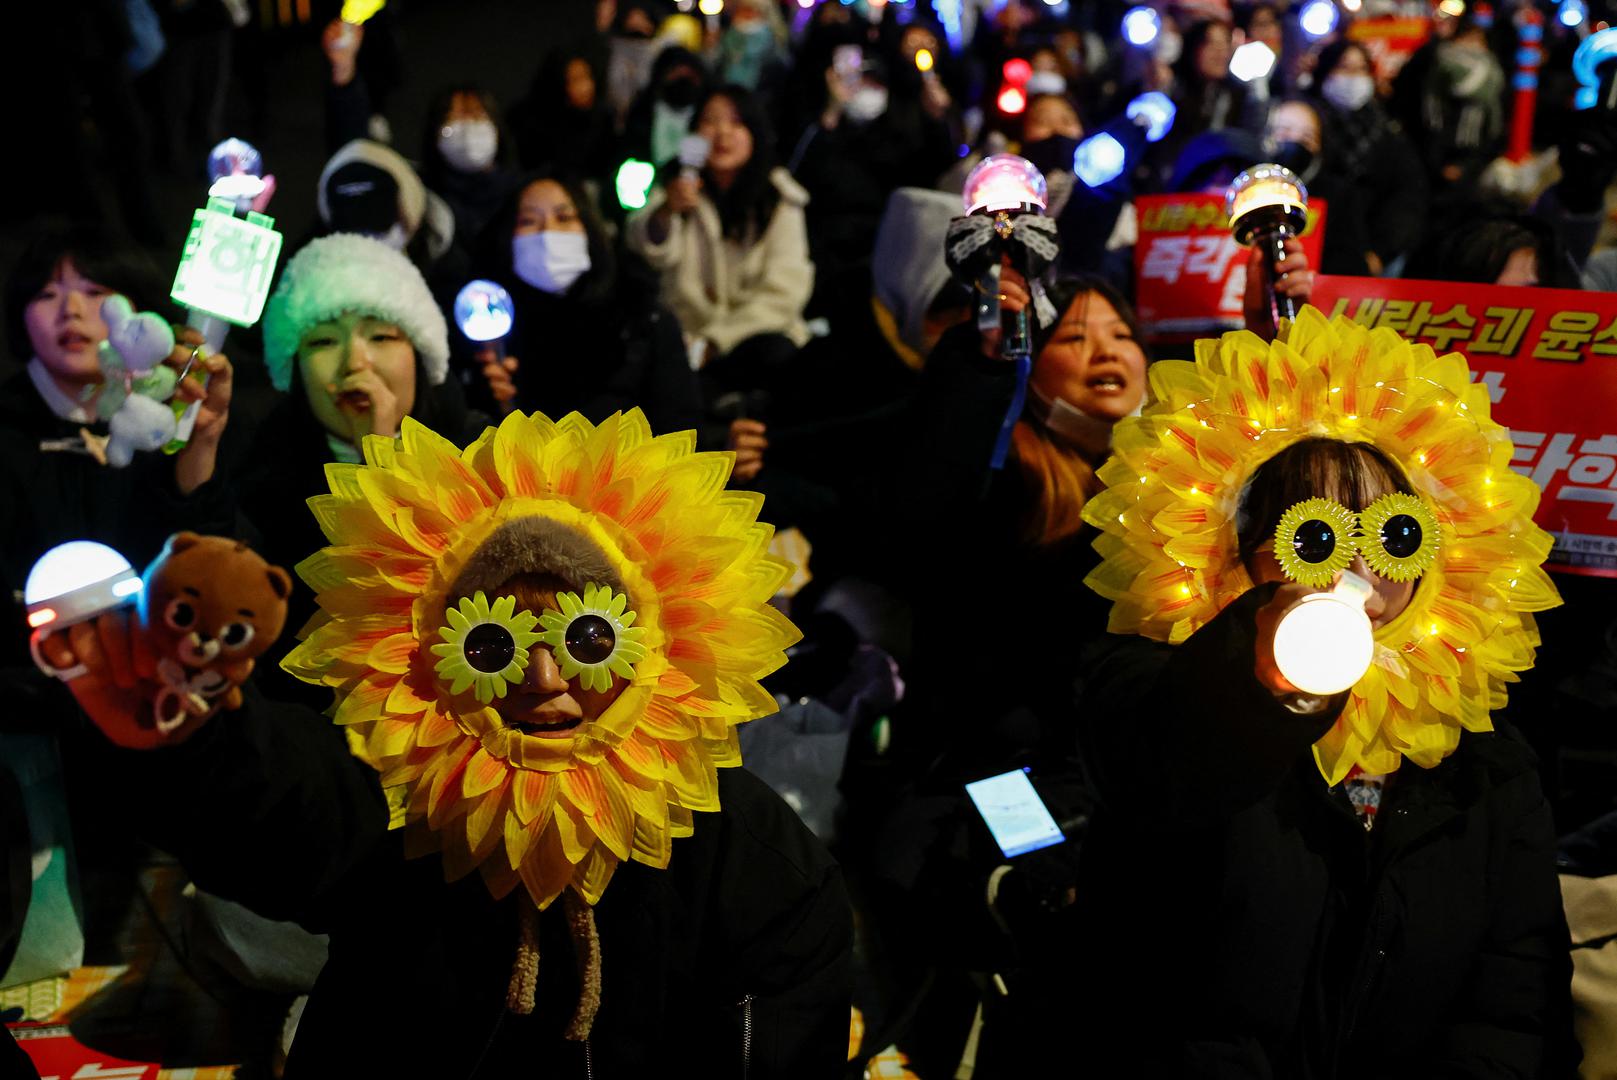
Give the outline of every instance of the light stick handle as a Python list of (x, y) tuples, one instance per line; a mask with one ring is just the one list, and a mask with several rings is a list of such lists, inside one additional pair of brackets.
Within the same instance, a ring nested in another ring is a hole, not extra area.
[[(197, 356), (210, 355), (221, 351), (230, 327), (229, 323), (217, 317), (196, 309), (189, 309), (186, 325), (201, 332), (205, 342)], [(182, 407), (176, 404), (176, 431), (173, 439), (162, 448), (165, 454), (174, 454), (185, 448), (191, 436), (201, 404), (200, 399)], [(205, 386), (207, 377), (204, 373), (203, 381)]]

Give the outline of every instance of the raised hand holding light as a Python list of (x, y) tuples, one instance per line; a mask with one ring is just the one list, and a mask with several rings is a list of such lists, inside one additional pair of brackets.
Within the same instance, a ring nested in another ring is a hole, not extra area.
[(1232, 232), (1238, 243), (1259, 245), (1268, 254), (1271, 270), (1266, 287), (1271, 318), (1277, 327), (1281, 318), (1295, 318), (1295, 307), (1290, 297), (1278, 293), (1274, 287), (1272, 267), (1286, 260), (1285, 241), (1300, 234), (1306, 229), (1308, 200), (1306, 187), (1294, 173), (1279, 164), (1266, 163), (1252, 167), (1238, 175), (1226, 192), (1226, 211)]
[(62, 669), (50, 664), (41, 651), (41, 644), (47, 635), (90, 620), (106, 612), (135, 603), (143, 584), (127, 559), (112, 548), (96, 541), (68, 541), (49, 550), (34, 564), (25, 583), (24, 598), (31, 633), (30, 648), (35, 664), (47, 675), (67, 682), (86, 673), (83, 663)]
[(491, 343), (499, 359), (504, 360), (504, 339), (511, 331), (514, 320), (514, 306), (508, 291), (495, 282), (479, 279), (469, 283), (458, 292), (454, 305), (454, 318), (462, 333), (472, 342)]

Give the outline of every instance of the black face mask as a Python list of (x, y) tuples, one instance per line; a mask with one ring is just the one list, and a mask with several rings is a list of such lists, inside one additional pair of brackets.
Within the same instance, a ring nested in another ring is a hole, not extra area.
[(685, 109), (694, 105), (701, 92), (700, 86), (695, 80), (687, 78), (677, 78), (662, 84), (660, 95), (665, 104), (675, 109)]
[(1304, 145), (1294, 141), (1284, 141), (1273, 144), (1272, 161), (1286, 167), (1306, 182), (1310, 179), (1316, 164), (1316, 155)]
[(1059, 169), (1072, 170), (1074, 155), (1080, 140), (1060, 135), (1054, 135), (1042, 140), (1023, 144), (1021, 155), (1047, 176)]

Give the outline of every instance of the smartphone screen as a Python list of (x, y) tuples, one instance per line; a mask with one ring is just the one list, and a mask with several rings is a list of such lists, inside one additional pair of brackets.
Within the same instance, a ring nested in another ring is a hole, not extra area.
[(1004, 855), (1009, 858), (1062, 842), (1064, 835), (1033, 787), (1025, 768), (1004, 773), (966, 784), (966, 790)]

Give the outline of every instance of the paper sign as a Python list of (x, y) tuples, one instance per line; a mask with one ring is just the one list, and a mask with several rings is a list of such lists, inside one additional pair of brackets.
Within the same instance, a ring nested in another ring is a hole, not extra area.
[(1617, 577), (1617, 293), (1321, 275), (1317, 280), (1311, 302), (1328, 315), (1344, 315), (1365, 325), (1390, 327), (1408, 339), (1427, 343), (1440, 353), (1458, 351), (1467, 357), (1474, 376), (1489, 386), (1493, 418), (1510, 429), (1514, 447), (1512, 469), (1533, 479), (1544, 493), (1535, 521), (1556, 538), (1550, 568), (1580, 574)]
[[(1139, 233), (1134, 252), (1138, 316), (1148, 340), (1159, 343), (1183, 342), (1244, 327), (1243, 299), (1246, 282), (1246, 250), (1232, 237), (1222, 195), (1206, 194), (1139, 196), (1135, 201)], [(1308, 225), (1301, 239), (1311, 265), (1319, 266), (1326, 218), (1326, 202), (1310, 203)]]
[(155, 1080), (161, 1067), (156, 1064), (132, 1062), (86, 1046), (77, 1040), (66, 1025), (16, 1025), (9, 1028), (10, 1033), (33, 1064), (42, 1080)]

